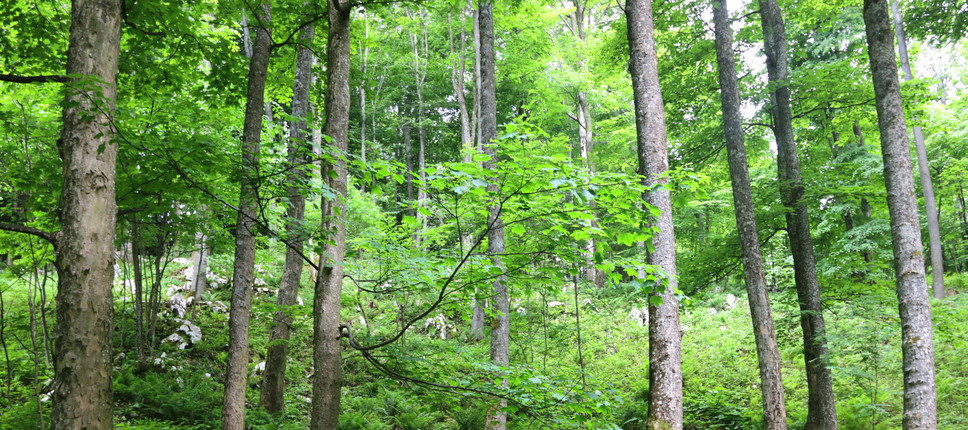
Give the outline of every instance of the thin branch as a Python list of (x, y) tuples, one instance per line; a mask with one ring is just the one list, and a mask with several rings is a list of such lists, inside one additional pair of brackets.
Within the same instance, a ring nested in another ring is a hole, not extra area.
[(61, 75), (48, 75), (26, 76), (7, 74), (0, 74), (0, 81), (18, 83), (51, 83), (49, 82), (65, 83), (69, 81), (68, 77)]

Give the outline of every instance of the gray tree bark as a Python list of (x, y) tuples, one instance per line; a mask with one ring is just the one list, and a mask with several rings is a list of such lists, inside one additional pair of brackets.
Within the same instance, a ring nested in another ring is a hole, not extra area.
[[(462, 162), (471, 164), (476, 147), (474, 139), (477, 117), (476, 106), (475, 106), (473, 122), (467, 107), (464, 79), (466, 72), (466, 35), (462, 25), (459, 37), (460, 41), (459, 51), (455, 54), (455, 44), (453, 30), (450, 24), (451, 18), (448, 14), (448, 31), (450, 51), (452, 57), (456, 55), (451, 66), (451, 79), (453, 88), (456, 95), (461, 124), (461, 140)], [(484, 312), (482, 306), (476, 298), (471, 302), (471, 323), (469, 339), (475, 342), (484, 338)], [(466, 249), (471, 243), (471, 235), (465, 235), (462, 239)], [(473, 27), (477, 28), (476, 21)], [(475, 104), (477, 97), (475, 92)], [(475, 39), (475, 49), (477, 44)]]
[(865, 0), (863, 10), (881, 139), (885, 181), (892, 234), (895, 276), (901, 322), (904, 387), (904, 408), (902, 425), (904, 429), (936, 429), (938, 424), (936, 387), (934, 371), (934, 351), (930, 301), (928, 297), (917, 203), (896, 61), (891, 19), (886, 0)]
[[(926, 148), (924, 132), (920, 126), (914, 125), (913, 131), (919, 171), (927, 218), (930, 256), (932, 271), (932, 287), (935, 298), (941, 299), (945, 297), (943, 256), (939, 223), (939, 216)], [(907, 47), (906, 34), (904, 30), (903, 21), (899, 8), (898, 0), (894, 0), (891, 5), (894, 27), (896, 33), (898, 50), (905, 81), (910, 81), (914, 79), (914, 75), (910, 63)], [(915, 117), (913, 122), (917, 123), (919, 118)]]
[[(635, 109), (639, 171), (645, 185), (652, 189), (644, 194), (644, 202), (661, 210), (661, 215), (650, 221), (659, 230), (652, 238), (654, 249), (648, 256), (648, 264), (660, 267), (664, 274), (662, 285), (650, 296), (649, 315), (649, 410), (646, 424), (648, 428), (681, 430), (683, 426), (683, 404), (681, 358), (681, 329), (679, 321), (678, 301), (674, 293), (677, 287), (676, 256), (670, 192), (667, 187), (668, 151), (663, 100), (659, 80), (651, 0), (626, 0), (625, 12), (628, 24), (628, 39), (630, 50), (630, 69)], [(661, 297), (662, 303), (656, 306), (651, 299), (656, 296)]]
[[(270, 54), (271, 28), (263, 27), (257, 30), (256, 40), (253, 45), (248, 76), (248, 84), (243, 132), (242, 165), (243, 172), (235, 238), (236, 247), (234, 261), (233, 284), (229, 322), (229, 345), (226, 366), (226, 380), (223, 398), (222, 425), (223, 430), (244, 430), (245, 405), (249, 356), (249, 329), (252, 289), (254, 281), (256, 215), (258, 192), (261, 133), (263, 128), (263, 116), (265, 112), (265, 86)], [(265, 0), (252, 12), (261, 15), (259, 22), (265, 26), (271, 25), (270, 5), (269, 0)]]
[[(493, 363), (499, 366), (509, 365), (510, 313), (506, 272), (502, 257), (505, 251), (505, 239), (499, 191), (499, 179), (496, 175), (488, 178), (487, 192), (493, 195), (488, 207), (488, 253), (491, 257), (492, 264), (501, 270), (502, 274), (492, 282), (492, 292), (490, 300), (494, 313), (494, 317), (491, 328), (490, 357)], [(493, 0), (481, 0), (479, 8), (480, 58), (481, 63), (480, 120), (481, 140), (485, 153), (492, 158), (483, 165), (489, 172), (493, 172), (496, 166), (497, 148), (496, 87), (496, 54), (494, 46)], [(486, 425), (487, 430), (502, 430), (506, 429), (507, 415), (504, 409), (507, 405), (506, 400), (501, 400), (491, 406), (488, 411)], [(507, 387), (507, 380), (503, 380), (503, 385)]]
[(465, 91), (466, 60), (465, 56), (466, 44), (466, 36), (462, 20), (461, 31), (459, 35), (460, 46), (455, 55), (455, 45), (453, 29), (450, 24), (451, 16), (448, 14), (448, 30), (450, 53), (453, 58), (451, 66), (451, 79), (453, 88), (457, 102), (461, 126), (461, 140), (462, 162), (467, 163), (471, 162), (474, 148), (473, 135), (473, 131), (471, 127), (471, 121), (466, 102)]
[(315, 286), (314, 309), (314, 335), (313, 356), (314, 360), (313, 395), (311, 409), (311, 428), (315, 430), (330, 430), (338, 427), (341, 386), (340, 304), (343, 278), (343, 268), (346, 246), (346, 216), (347, 168), (345, 156), (348, 142), (350, 95), (349, 79), (350, 69), (350, 15), (352, 6), (335, 0), (328, 0), (328, 16), (329, 30), (327, 46), (327, 83), (325, 97), (326, 135), (332, 138), (332, 151), (339, 157), (333, 162), (323, 162), (321, 166), (321, 177), (326, 179), (336, 196), (333, 200), (323, 200), (321, 230), (327, 235), (320, 259), (320, 272)]
[[(807, 429), (837, 429), (835, 403), (830, 372), (825, 363), (828, 354), (825, 337), (825, 327), (807, 206), (805, 201), (796, 144), (794, 139), (790, 103), (790, 90), (788, 85), (787, 44), (783, 19), (776, 0), (760, 0), (760, 11), (770, 85), (775, 88), (772, 93), (774, 122), (773, 131), (777, 144), (777, 160), (781, 199), (787, 210), (785, 215), (790, 246), (794, 261), (794, 270), (800, 313), (808, 388), (808, 404)], [(786, 428), (786, 417), (779, 414), (784, 410), (778, 410), (774, 413), (768, 412), (767, 428)]]
[[(303, 255), (305, 236), (301, 228), (305, 212), (305, 191), (308, 185), (306, 167), (313, 150), (307, 128), (307, 117), (309, 113), (309, 98), (312, 79), (312, 66), (315, 60), (311, 48), (315, 32), (315, 25), (306, 25), (298, 38), (303, 45), (298, 48), (292, 100), (292, 116), (296, 118), (292, 126), (288, 147), (289, 169), (286, 177), (288, 202), (287, 217), (287, 245), (285, 261), (277, 298), (278, 309), (270, 330), (263, 384), (260, 396), (260, 405), (271, 413), (279, 413), (285, 409), (284, 394), (291, 321), (290, 308), (296, 304), (304, 264)], [(309, 7), (309, 3), (304, 3), (304, 7)]]
[(786, 428), (786, 417), (781, 370), (781, 360), (776, 338), (755, 217), (741, 117), (738, 84), (729, 15), (726, 0), (713, 0), (713, 7), (717, 56), (725, 135), (737, 227), (743, 259), (744, 277), (747, 289), (758, 359), (765, 420), (768, 428)]
[(71, 24), (66, 71), (68, 76), (82, 76), (68, 81), (63, 112), (63, 129), (59, 145), (62, 167), (61, 232), (56, 235), (55, 247), (58, 282), (55, 339), (52, 423), (53, 429), (111, 429), (113, 424), (111, 372), (113, 301), (112, 297), (115, 227), (117, 208), (115, 201), (115, 181), (117, 146), (112, 125), (116, 96), (116, 80), (121, 32), (121, 2), (117, 0), (76, 0), (72, 3)]

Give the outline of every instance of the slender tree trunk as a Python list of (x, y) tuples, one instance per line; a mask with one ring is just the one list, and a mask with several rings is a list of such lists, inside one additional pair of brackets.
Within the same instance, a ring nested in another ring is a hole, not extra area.
[[(481, 49), (479, 7), (474, 7), (469, 0), (469, 6), (472, 10), (472, 36), (474, 47), (473, 84), (472, 107), (468, 133), (470, 149), (481, 150), (481, 120), (480, 116), (481, 98)], [(485, 315), (482, 300), (474, 299), (471, 320), (471, 339), (476, 341), (484, 338)], [(466, 156), (464, 162), (472, 162), (473, 156)]]
[[(347, 151), (350, 98), (349, 86), (350, 62), (350, 21), (351, 5), (341, 3), (336, 0), (328, 0), (328, 16), (329, 30), (327, 48), (327, 83), (325, 97), (326, 124), (324, 133), (332, 138), (332, 150), (338, 157), (335, 162), (324, 162), (321, 167), (322, 177), (326, 178), (336, 197), (322, 202), (322, 214), (321, 231), (331, 234), (324, 243), (320, 260), (320, 273), (315, 286), (314, 309), (314, 342), (313, 349), (314, 369), (311, 414), (311, 428), (315, 430), (328, 430), (337, 428), (339, 413), (341, 384), (340, 305), (343, 277), (343, 266), (346, 247), (346, 217), (347, 167), (344, 155)], [(328, 174), (335, 169), (335, 175)]]
[(452, 60), (451, 69), (451, 79), (454, 92), (456, 97), (461, 124), (461, 141), (462, 161), (469, 164), (472, 160), (474, 147), (473, 138), (473, 132), (471, 128), (471, 123), (466, 101), (464, 80), (466, 72), (465, 46), (466, 36), (462, 21), (461, 30), (459, 35), (460, 47), (455, 55), (455, 44), (453, 30), (451, 24), (451, 16), (448, 14), (448, 31), (450, 52), (452, 57), (457, 56)]
[[(305, 209), (305, 191), (308, 185), (306, 167), (313, 149), (307, 131), (307, 116), (309, 112), (309, 99), (314, 57), (311, 49), (301, 45), (298, 50), (292, 102), (292, 115), (295, 119), (288, 144), (289, 168), (286, 180), (289, 205), (287, 212), (286, 256), (277, 299), (278, 308), (270, 331), (262, 391), (260, 397), (260, 403), (269, 413), (279, 413), (285, 409), (284, 397), (285, 377), (292, 320), (291, 307), (296, 304), (304, 264), (303, 255), (305, 235), (302, 231)], [(312, 46), (315, 30), (315, 25), (306, 25), (299, 36), (301, 44)], [(310, 4), (304, 3), (303, 7), (308, 8)]]
[[(914, 125), (913, 131), (919, 171), (927, 218), (930, 254), (932, 273), (932, 286), (935, 298), (942, 300), (945, 296), (943, 261), (938, 209), (935, 200), (935, 195), (926, 148), (924, 132), (920, 126)], [(908, 54), (906, 36), (900, 11), (898, 0), (894, 0), (891, 4), (894, 27), (897, 38), (897, 45), (905, 81), (910, 81), (914, 79), (914, 75), (910, 63)], [(918, 123), (918, 118), (914, 117), (913, 122)]]
[[(805, 200), (796, 145), (794, 140), (790, 102), (790, 90), (788, 85), (787, 46), (784, 23), (776, 0), (760, 0), (760, 9), (768, 73), (771, 87), (775, 87), (772, 94), (774, 123), (773, 131), (776, 139), (780, 189), (781, 198), (786, 209), (786, 222), (791, 251), (794, 261), (794, 270), (800, 313), (808, 388), (808, 412), (806, 430), (837, 429), (836, 409), (830, 372), (825, 363), (827, 352), (821, 298), (809, 222), (809, 215)], [(777, 409), (767, 413), (767, 428), (786, 428), (785, 409)], [(770, 407), (780, 407), (779, 403)]]
[[(593, 154), (594, 149), (593, 138), (593, 123), (589, 100), (585, 91), (581, 88), (577, 93), (577, 117), (579, 137), (579, 152), (582, 162), (592, 175), (594, 173)], [(598, 288), (604, 287), (604, 277), (601, 271), (595, 267), (594, 255), (596, 247), (594, 238), (589, 238), (586, 242), (584, 251), (586, 279)], [(573, 0), (575, 10), (572, 15), (573, 35), (580, 41), (582, 52), (587, 37), (586, 18), (590, 14), (585, 5), (580, 0)], [(578, 62), (578, 68), (581, 73), (587, 73), (587, 62), (582, 54)], [(588, 227), (593, 228), (597, 227), (597, 219), (588, 219)], [(594, 211), (596, 204), (593, 200), (588, 202), (589, 208)]]
[(254, 280), (256, 216), (258, 194), (260, 145), (265, 107), (265, 86), (269, 60), (271, 36), (271, 16), (269, 0), (263, 0), (252, 13), (261, 14), (259, 22), (266, 27), (258, 28), (250, 62), (243, 132), (242, 166), (243, 172), (239, 208), (235, 233), (235, 250), (232, 294), (229, 325), (229, 344), (226, 368), (226, 381), (223, 399), (222, 426), (223, 430), (240, 430), (244, 429), (246, 391), (249, 356), (249, 328), (251, 305), (251, 297)]
[[(197, 232), (195, 237), (198, 248), (197, 252), (198, 256), (193, 262), (195, 267), (192, 280), (192, 284), (193, 303), (197, 303), (201, 298), (202, 294), (207, 290), (207, 260), (210, 251), (206, 244), (208, 238), (201, 232)], [(197, 309), (197, 306), (193, 306), (193, 309)]]
[(61, 229), (55, 244), (58, 283), (55, 337), (52, 425), (54, 429), (110, 429), (113, 425), (111, 374), (113, 300), (112, 296), (115, 226), (117, 207), (115, 201), (115, 178), (117, 147), (111, 122), (116, 100), (116, 78), (120, 43), (121, 5), (120, 0), (75, 0), (73, 4), (66, 73), (73, 78), (67, 86), (63, 114), (63, 132), (58, 144), (62, 160)]
[(897, 291), (902, 328), (902, 345), (904, 388), (903, 428), (907, 430), (920, 429), (936, 429), (938, 424), (936, 388), (934, 370), (934, 351), (930, 304), (924, 270), (920, 225), (910, 156), (891, 27), (891, 19), (886, 0), (865, 0), (863, 10), (879, 125), (888, 205), (890, 215)]
[(726, 0), (713, 0), (714, 21), (724, 126), (737, 227), (743, 257), (744, 277), (747, 289), (757, 351), (766, 428), (786, 428), (786, 417), (781, 370), (781, 360), (774, 328), (757, 228), (742, 125), (738, 84), (729, 15)]
[[(671, 196), (667, 185), (668, 152), (664, 110), (659, 80), (651, 0), (627, 0), (625, 10), (628, 26), (628, 39), (630, 50), (629, 68), (632, 82), (637, 134), (638, 172), (642, 176), (643, 184), (651, 189), (644, 194), (644, 202), (661, 210), (661, 214), (650, 221), (658, 230), (652, 238), (654, 250), (648, 254), (648, 264), (657, 266), (663, 271), (662, 282), (650, 298), (649, 311), (649, 410), (646, 425), (648, 429), (666, 429), (679, 430), (683, 428), (683, 403), (681, 357), (681, 330), (679, 322), (678, 301), (674, 293), (677, 287), (675, 239), (673, 230)], [(661, 303), (657, 305), (652, 301), (652, 297), (661, 297)]]
[[(476, 148), (483, 152), (481, 134), (481, 81), (482, 77), (481, 72), (481, 48), (480, 19), (480, 6), (473, 8), (473, 36), (475, 49), (474, 76), (474, 90), (471, 122), (474, 132)], [(467, 1), (472, 2), (472, 0)]]
[[(426, 168), (425, 163), (426, 135), (423, 90), (426, 77), (426, 54), (427, 40), (426, 29), (421, 22), (419, 31), (409, 31), (409, 38), (413, 55), (413, 62), (412, 66), (417, 99), (416, 114), (416, 122), (418, 133), (418, 142), (417, 161), (416, 166), (410, 166), (416, 168), (416, 177), (420, 180), (416, 189), (416, 208), (422, 208), (425, 204), (426, 197), (425, 184), (426, 178), (424, 170)], [(415, 213), (415, 217), (419, 226), (424, 227), (426, 223), (425, 217), (418, 209)], [(422, 17), (411, 12), (409, 8), (405, 8), (407, 16), (416, 22), (420, 21)], [(420, 235), (414, 235), (415, 243), (419, 244)], [(408, 193), (412, 185), (412, 179), (408, 184)], [(423, 47), (425, 56), (421, 56), (421, 47)]]
[(31, 274), (32, 280), (31, 285), (28, 290), (29, 320), (30, 325), (31, 345), (34, 358), (34, 379), (33, 384), (35, 397), (37, 401), (37, 411), (41, 430), (45, 428), (44, 419), (44, 409), (41, 399), (41, 393), (39, 373), (39, 354), (37, 344), (37, 334), (36, 309), (35, 302), (37, 295), (37, 291), (41, 288), (37, 273), (36, 266)]
[(143, 249), (141, 242), (139, 224), (136, 215), (131, 222), (132, 236), (131, 240), (132, 256), (132, 263), (134, 279), (135, 292), (134, 303), (136, 334), (135, 341), (138, 361), (140, 366), (144, 366), (146, 359), (144, 340), (144, 290), (143, 286), (144, 282), (141, 256)]
[(368, 35), (368, 22), (365, 8), (362, 12), (364, 21), (364, 37), (360, 45), (360, 52), (362, 59), (362, 75), (359, 92), (360, 93), (361, 127), (360, 135), (361, 143), (361, 158), (364, 163), (366, 162), (366, 122), (367, 118), (366, 113), (366, 85), (368, 61), (369, 44)]
[[(496, 74), (496, 56), (494, 44), (493, 0), (483, 0), (479, 3), (480, 65), (481, 80), (480, 93), (480, 119), (481, 141), (484, 146), (484, 153), (491, 157), (484, 165), (489, 174), (487, 190), (492, 196), (488, 206), (488, 253), (491, 257), (492, 264), (500, 269), (502, 274), (493, 281), (490, 301), (493, 307), (494, 315), (491, 329), (490, 356), (492, 362), (499, 366), (507, 366), (509, 362), (510, 316), (506, 271), (502, 258), (505, 251), (505, 241), (502, 209), (499, 195), (500, 189), (497, 176), (491, 176), (497, 165)], [(505, 430), (507, 421), (506, 400), (502, 400), (490, 406), (487, 416), (486, 429), (491, 430)], [(501, 384), (507, 388), (506, 378)]]
[(12, 368), (5, 336), (4, 333), (6, 325), (5, 320), (5, 303), (3, 297), (3, 290), (0, 290), (0, 346), (3, 350), (5, 359), (5, 367), (6, 373), (5, 390), (7, 398), (11, 398), (12, 376)]
[[(401, 118), (404, 122), (400, 127), (401, 132), (404, 145), (404, 155), (406, 170), (406, 189), (407, 205), (411, 204), (415, 199), (413, 181), (414, 167), (412, 146), (409, 120)], [(408, 213), (412, 214), (416, 211), (408, 210)]]

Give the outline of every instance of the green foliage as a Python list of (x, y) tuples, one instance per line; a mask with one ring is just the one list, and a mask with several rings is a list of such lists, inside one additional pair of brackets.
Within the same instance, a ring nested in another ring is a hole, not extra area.
[(124, 415), (137, 418), (163, 419), (182, 424), (203, 425), (208, 426), (203, 428), (217, 428), (217, 423), (221, 409), (221, 386), (210, 377), (192, 370), (174, 369), (168, 372), (149, 372), (138, 376), (133, 366), (124, 366), (114, 380), (114, 390), (116, 399), (124, 405), (119, 412)]

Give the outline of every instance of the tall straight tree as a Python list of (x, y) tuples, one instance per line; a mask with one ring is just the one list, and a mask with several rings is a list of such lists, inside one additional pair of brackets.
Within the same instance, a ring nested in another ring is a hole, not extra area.
[(729, 15), (726, 0), (713, 0), (716, 51), (719, 72), (724, 128), (737, 227), (743, 259), (744, 277), (747, 289), (757, 351), (761, 383), (765, 422), (767, 429), (786, 428), (786, 417), (781, 370), (781, 362), (766, 284), (765, 273), (756, 224), (741, 117), (738, 84)]
[[(932, 272), (932, 287), (935, 298), (942, 300), (945, 296), (943, 259), (939, 221), (939, 216), (926, 148), (925, 137), (921, 127), (916, 125), (912, 127), (918, 163), (918, 168), (922, 192), (924, 198), (928, 229), (929, 244)], [(910, 81), (914, 79), (914, 75), (910, 63), (907, 47), (906, 35), (898, 0), (894, 0), (891, 5), (894, 27), (897, 38), (897, 46), (905, 81)], [(914, 122), (918, 123), (918, 118), (914, 117)]]
[(275, 413), (284, 411), (285, 375), (292, 318), (290, 314), (292, 306), (296, 304), (304, 261), (303, 251), (305, 239), (302, 227), (305, 211), (305, 198), (303, 194), (307, 184), (308, 176), (306, 170), (313, 148), (307, 128), (307, 116), (309, 112), (309, 94), (313, 78), (311, 69), (315, 59), (311, 48), (315, 32), (315, 25), (306, 25), (299, 36), (300, 45), (297, 51), (296, 69), (293, 88), (292, 115), (295, 119), (292, 125), (288, 146), (287, 195), (289, 206), (287, 210), (287, 245), (285, 261), (277, 299), (278, 308), (270, 331), (260, 403), (268, 412)]
[[(499, 366), (509, 365), (510, 315), (506, 269), (501, 257), (505, 252), (505, 240), (502, 207), (500, 203), (498, 177), (489, 175), (486, 191), (494, 195), (488, 207), (488, 253), (491, 257), (492, 264), (503, 272), (493, 280), (490, 301), (493, 308), (494, 321), (491, 326), (490, 353), (491, 362)], [(480, 89), (480, 126), (481, 140), (485, 153), (491, 158), (483, 164), (487, 172), (493, 172), (497, 163), (496, 68), (496, 54), (494, 44), (493, 0), (480, 0), (478, 16), (480, 37), (481, 84)], [(488, 409), (486, 428), (490, 430), (505, 430), (507, 417), (505, 410), (507, 400), (502, 400)]]
[(58, 148), (62, 162), (61, 230), (54, 241), (58, 276), (56, 340), (54, 358), (54, 388), (52, 414), (52, 429), (109, 429), (113, 427), (111, 374), (112, 370), (112, 297), (115, 226), (117, 207), (115, 201), (115, 181), (117, 146), (111, 121), (115, 107), (122, 5), (119, 0), (77, 0), (72, 3), (71, 24), (66, 72), (72, 79), (68, 82), (63, 112), (63, 129)]
[[(668, 153), (664, 107), (659, 80), (651, 0), (626, 0), (625, 12), (627, 21), (630, 58), (629, 66), (632, 84), (637, 135), (638, 171), (645, 185), (652, 189), (644, 194), (644, 202), (661, 210), (661, 214), (650, 221), (658, 230), (652, 241), (653, 249), (648, 256), (648, 264), (659, 267), (664, 273), (664, 279), (649, 300), (649, 387), (647, 428), (680, 430), (683, 426), (683, 403), (681, 357), (681, 336), (678, 303), (675, 293), (677, 286), (676, 255), (670, 191), (667, 187)], [(657, 304), (651, 299), (660, 297), (662, 302)]]
[(805, 201), (798, 156), (793, 131), (788, 80), (788, 67), (787, 42), (784, 22), (776, 0), (760, 0), (760, 12), (769, 81), (772, 90), (774, 123), (772, 128), (777, 144), (777, 162), (781, 199), (787, 210), (785, 215), (789, 240), (794, 262), (794, 273), (800, 311), (800, 317), (804, 346), (804, 356), (808, 386), (808, 406), (807, 429), (837, 429), (836, 410), (830, 371), (825, 362), (828, 353), (825, 338), (825, 327), (808, 211)]
[(311, 429), (324, 430), (336, 429), (338, 424), (341, 389), (341, 350), (339, 324), (344, 259), (346, 248), (346, 216), (347, 170), (346, 157), (349, 129), (350, 87), (349, 83), (350, 65), (350, 20), (352, 5), (336, 0), (328, 0), (327, 81), (325, 95), (326, 124), (324, 133), (330, 137), (330, 153), (334, 158), (326, 158), (321, 164), (321, 176), (332, 191), (333, 197), (322, 201), (321, 208), (322, 215), (321, 230), (324, 235), (322, 253), (320, 257), (320, 272), (315, 285), (314, 308), (313, 358), (315, 371), (312, 382)]
[(902, 100), (900, 90), (891, 21), (887, 0), (865, 0), (863, 10), (881, 142), (888, 207), (890, 216), (896, 285), (902, 329), (902, 346), (904, 386), (904, 408), (902, 425), (904, 429), (936, 429), (938, 424), (936, 387), (934, 371), (934, 351), (930, 301), (927, 290), (918, 210)]
[[(461, 161), (465, 163), (472, 163), (474, 153), (477, 148), (474, 141), (475, 131), (477, 127), (477, 109), (475, 104), (473, 119), (470, 115), (465, 95), (466, 53), (466, 41), (467, 37), (462, 13), (461, 29), (459, 37), (460, 47), (456, 46), (454, 39), (454, 33), (450, 14), (448, 14), (448, 32), (451, 60), (451, 80), (457, 103), (461, 125)], [(471, 325), (469, 339), (475, 341), (483, 339), (484, 333), (484, 311), (480, 301), (475, 298), (472, 302)], [(472, 237), (466, 233), (462, 240), (467, 247), (471, 244)], [(477, 103), (477, 94), (475, 90), (473, 102)], [(476, 17), (472, 28), (477, 29)], [(477, 51), (477, 42), (475, 38), (475, 51)], [(477, 87), (476, 81), (473, 86)], [(477, 16), (476, 11), (473, 16)]]
[(223, 397), (222, 426), (224, 430), (244, 430), (245, 408), (249, 355), (249, 327), (251, 308), (251, 297), (254, 280), (256, 217), (258, 191), (261, 135), (263, 130), (263, 116), (265, 112), (265, 87), (269, 61), (271, 35), (270, 0), (263, 0), (252, 12), (259, 15), (257, 33), (250, 60), (242, 142), (242, 180), (235, 235), (235, 248), (232, 297), (229, 321), (229, 345), (226, 366), (226, 380)]

